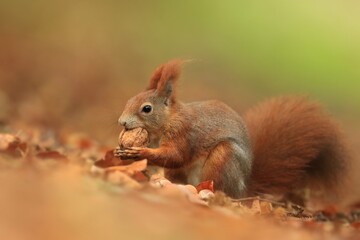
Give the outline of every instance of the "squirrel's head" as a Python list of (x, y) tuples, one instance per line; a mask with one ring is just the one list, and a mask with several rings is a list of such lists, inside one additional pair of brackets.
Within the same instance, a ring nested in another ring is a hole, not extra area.
[(155, 133), (162, 130), (166, 123), (167, 123), (172, 109), (176, 103), (174, 88), (175, 83), (180, 73), (183, 61), (179, 60), (173, 60), (158, 67), (153, 74), (150, 80), (150, 84), (146, 90), (128, 100), (124, 110), (119, 119), (118, 122), (127, 129), (131, 129), (141, 127), (145, 129), (150, 133)]

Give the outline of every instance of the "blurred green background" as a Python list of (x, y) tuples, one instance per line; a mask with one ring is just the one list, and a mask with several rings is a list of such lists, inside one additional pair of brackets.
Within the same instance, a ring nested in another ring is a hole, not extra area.
[(101, 140), (113, 141), (118, 132), (116, 121), (126, 100), (144, 88), (154, 68), (159, 64), (173, 58), (183, 58), (196, 60), (186, 66), (180, 85), (180, 95), (184, 101), (218, 98), (242, 112), (259, 101), (274, 95), (296, 93), (308, 95), (324, 103), (331, 113), (344, 122), (352, 139), (357, 139), (360, 114), (360, 2), (339, 0), (297, 1), (125, 1), (37, 1), (1, 0), (0, 6), (0, 118), (4, 121), (17, 121), (45, 126), (66, 128), (87, 132)]

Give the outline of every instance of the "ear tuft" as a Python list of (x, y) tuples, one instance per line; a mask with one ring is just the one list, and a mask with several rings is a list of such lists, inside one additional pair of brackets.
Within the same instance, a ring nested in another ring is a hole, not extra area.
[(177, 59), (175, 59), (159, 66), (154, 72), (150, 80), (150, 84), (148, 88), (149, 89), (155, 89), (160, 93), (169, 90), (178, 78), (181, 72), (182, 66), (185, 61)]
[(148, 88), (147, 88), (148, 90), (155, 89), (156, 89), (159, 81), (161, 77), (163, 69), (164, 69), (164, 64), (161, 65), (155, 69), (155, 70), (150, 80), (150, 83)]

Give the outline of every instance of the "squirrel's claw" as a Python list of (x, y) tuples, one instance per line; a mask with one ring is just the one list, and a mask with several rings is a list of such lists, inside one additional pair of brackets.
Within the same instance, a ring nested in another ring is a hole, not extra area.
[(119, 146), (115, 148), (113, 152), (113, 153), (115, 157), (120, 157), (120, 152), (121, 150)]
[(119, 157), (123, 159), (142, 159), (141, 156), (141, 152), (142, 148), (134, 147), (124, 149), (120, 149), (120, 147), (117, 147), (114, 151), (114, 155), (115, 157)]

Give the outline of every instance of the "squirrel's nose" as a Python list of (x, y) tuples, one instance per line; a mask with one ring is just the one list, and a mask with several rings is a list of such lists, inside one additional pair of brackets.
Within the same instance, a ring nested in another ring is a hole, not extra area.
[(121, 118), (119, 118), (118, 121), (119, 124), (125, 127), (126, 127), (127, 122), (123, 119)]

